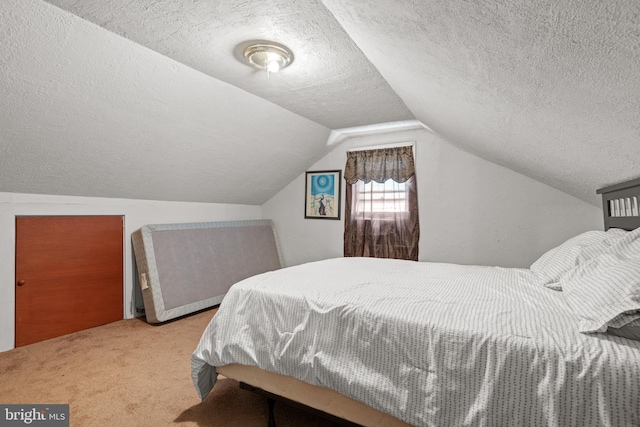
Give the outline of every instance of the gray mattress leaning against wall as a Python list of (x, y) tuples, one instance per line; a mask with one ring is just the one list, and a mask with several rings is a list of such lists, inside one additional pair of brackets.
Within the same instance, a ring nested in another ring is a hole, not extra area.
[(159, 323), (219, 304), (228, 290), (234, 283), (257, 274), (282, 268), (282, 263), (274, 226), (271, 220), (251, 220), (247, 221), (235, 221), (145, 225), (131, 235), (147, 321), (151, 323)]

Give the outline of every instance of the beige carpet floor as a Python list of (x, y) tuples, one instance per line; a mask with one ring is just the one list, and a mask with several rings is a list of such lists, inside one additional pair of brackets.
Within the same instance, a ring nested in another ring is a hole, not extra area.
[[(70, 425), (78, 427), (93, 426), (146, 426), (267, 427), (267, 407), (265, 398), (239, 388), (237, 382), (224, 378), (218, 381), (212, 393), (201, 403), (192, 384), (190, 373), (190, 357), (215, 310), (209, 310), (161, 325), (149, 325), (142, 319), (128, 319), (0, 353), (0, 404), (52, 404), (61, 403), (70, 405)], [(276, 402), (275, 414), (278, 427), (335, 427), (333, 423), (315, 417), (300, 410)]]

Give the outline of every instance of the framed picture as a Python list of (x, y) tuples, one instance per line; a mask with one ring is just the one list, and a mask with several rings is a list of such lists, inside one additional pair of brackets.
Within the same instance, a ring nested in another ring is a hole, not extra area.
[(305, 199), (305, 218), (326, 219), (340, 220), (340, 207), (341, 199), (340, 195), (341, 183), (341, 170), (332, 170), (328, 171), (306, 171)]

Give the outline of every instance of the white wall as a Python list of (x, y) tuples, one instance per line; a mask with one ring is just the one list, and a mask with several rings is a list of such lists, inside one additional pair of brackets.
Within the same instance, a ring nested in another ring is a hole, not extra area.
[[(419, 260), (514, 267), (527, 267), (546, 250), (585, 230), (603, 228), (602, 211), (598, 208), (534, 180), (455, 148), (427, 130), (422, 130), (353, 138), (338, 146), (308, 170), (344, 169), (347, 148), (408, 141), (416, 141), (416, 160), (421, 233), (419, 252)], [(285, 264), (290, 265), (333, 257), (339, 257), (343, 255), (344, 181), (342, 185), (341, 221), (330, 220), (304, 219), (304, 199), (305, 179), (303, 173), (263, 205), (263, 217), (273, 219), (276, 225)]]
[(134, 317), (134, 258), (130, 234), (145, 224), (256, 219), (261, 219), (261, 206), (175, 202), (166, 202), (138, 200), (75, 197), (4, 193), (0, 193), (0, 352), (14, 347), (15, 312), (15, 216), (90, 215), (125, 215), (124, 256), (124, 318)]

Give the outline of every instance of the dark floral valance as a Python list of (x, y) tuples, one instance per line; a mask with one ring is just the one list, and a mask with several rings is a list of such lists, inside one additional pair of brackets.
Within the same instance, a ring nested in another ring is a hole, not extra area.
[(412, 147), (410, 146), (396, 147), (370, 150), (352, 151), (347, 153), (347, 160), (345, 168), (344, 177), (348, 184), (354, 184), (359, 180), (366, 182), (374, 181), (382, 183), (390, 179), (400, 183), (405, 182), (415, 173), (415, 168)]

